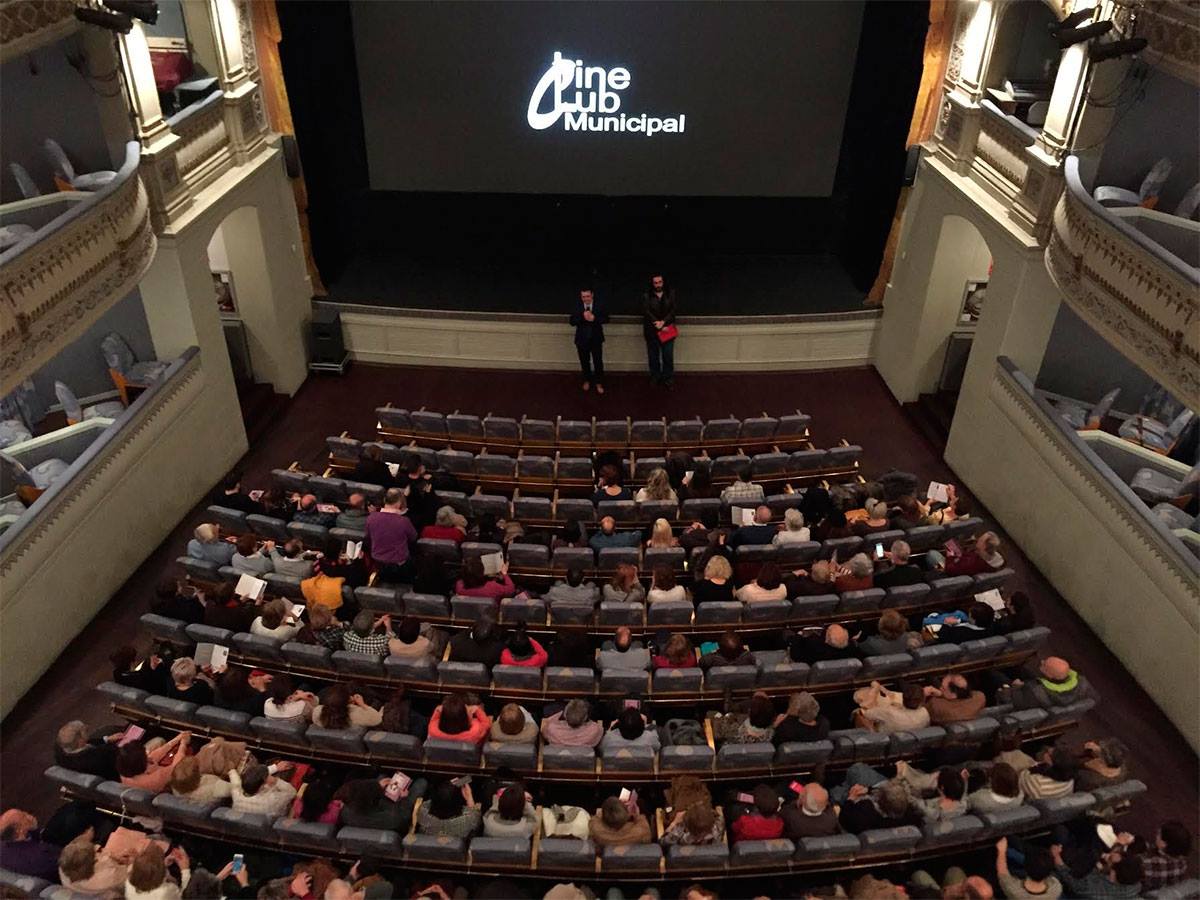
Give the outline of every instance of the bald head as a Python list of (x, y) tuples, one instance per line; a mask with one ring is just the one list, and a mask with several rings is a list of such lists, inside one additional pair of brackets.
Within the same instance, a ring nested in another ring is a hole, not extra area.
[(1040, 671), (1043, 676), (1053, 681), (1063, 681), (1069, 677), (1071, 669), (1069, 663), (1064, 659), (1052, 656), (1044, 659), (1040, 665)]
[(757, 507), (755, 515), (755, 522), (760, 525), (769, 524), (772, 517), (771, 509), (765, 505), (761, 505)]
[(843, 649), (848, 646), (849, 636), (847, 629), (841, 625), (837, 624), (833, 624), (827, 627), (825, 638), (826, 643), (830, 646), (837, 649)]
[(601, 531), (606, 534), (612, 534), (615, 530), (615, 519), (611, 516), (604, 516), (600, 521)]
[(802, 804), (803, 811), (810, 815), (820, 815), (827, 807), (829, 798), (828, 791), (819, 783), (813, 782), (806, 785)]

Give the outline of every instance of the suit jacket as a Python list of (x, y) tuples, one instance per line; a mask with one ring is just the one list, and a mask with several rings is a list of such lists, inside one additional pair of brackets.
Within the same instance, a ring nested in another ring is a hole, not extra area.
[(674, 324), (676, 317), (677, 302), (675, 292), (673, 288), (668, 287), (662, 298), (658, 298), (651, 292), (647, 292), (642, 295), (643, 329), (648, 337), (657, 335), (653, 323), (659, 320), (664, 321), (664, 327)]
[(584, 307), (581, 300), (577, 300), (570, 318), (570, 324), (575, 327), (575, 345), (581, 347), (589, 347), (604, 343), (604, 336), (603, 325), (609, 321), (609, 315), (605, 304), (599, 298), (594, 297), (592, 307), (594, 319), (591, 323), (584, 319)]

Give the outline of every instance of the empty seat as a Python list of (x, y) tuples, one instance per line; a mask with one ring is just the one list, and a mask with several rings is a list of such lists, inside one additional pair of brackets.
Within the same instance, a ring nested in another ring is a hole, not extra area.
[(807, 664), (794, 662), (790, 658), (761, 666), (758, 677), (758, 685), (764, 687), (799, 687), (804, 685), (809, 681), (810, 668)]
[(793, 567), (809, 563), (817, 558), (821, 552), (821, 543), (813, 541), (802, 542), (786, 544), (780, 547), (777, 556), (777, 561), (781, 567)]
[(631, 442), (644, 445), (660, 445), (665, 442), (667, 433), (665, 420), (659, 419), (657, 420), (635, 420), (629, 425), (628, 437)]
[(142, 708), (150, 695), (147, 691), (119, 684), (115, 682), (107, 681), (97, 686), (97, 690), (108, 698), (109, 702), (134, 708)]
[(152, 695), (146, 698), (145, 707), (160, 717), (178, 722), (186, 722), (193, 721), (197, 708), (197, 704), (177, 699), (172, 697)]
[(886, 597), (881, 605), (886, 607), (905, 608), (919, 605), (924, 602), (925, 598), (931, 593), (931, 588), (929, 584), (919, 583), (917, 584), (898, 586), (887, 589)]
[(799, 619), (821, 618), (833, 612), (840, 602), (840, 596), (836, 594), (802, 597), (797, 597), (792, 602), (792, 617)]
[(582, 498), (560, 498), (555, 505), (555, 514), (557, 518), (566, 521), (592, 522), (596, 520), (596, 510), (590, 499)]
[(704, 423), (698, 418), (683, 420), (673, 420), (668, 423), (666, 435), (669, 442), (677, 446), (684, 446), (688, 449), (697, 448), (701, 442)]
[(639, 670), (612, 668), (602, 669), (600, 680), (601, 692), (606, 693), (626, 694), (632, 697), (640, 696), (646, 692), (649, 681), (649, 677), (646, 672)]
[(651, 625), (685, 625), (690, 624), (693, 611), (693, 605), (688, 600), (662, 600), (649, 604), (647, 611), (647, 623)]
[(648, 500), (641, 502), (638, 506), (640, 520), (648, 522), (661, 518), (670, 521), (674, 520), (678, 517), (679, 509), (677, 502), (666, 500)]
[(339, 478), (313, 475), (308, 478), (308, 488), (321, 502), (330, 503), (336, 503), (346, 500), (347, 492), (344, 481)]
[(1003, 714), (1000, 719), (1003, 728), (1026, 732), (1031, 731), (1049, 718), (1048, 712), (1040, 707), (1020, 710), (1013, 710)]
[(872, 548), (877, 544), (882, 546), (885, 550), (890, 549), (891, 545), (897, 540), (905, 540), (906, 532), (902, 529), (892, 529), (872, 533), (865, 536), (864, 541), (867, 546)]
[(634, 462), (632, 475), (635, 480), (642, 481), (646, 480), (653, 471), (657, 469), (665, 468), (666, 460), (664, 456), (640, 456), (635, 458)]
[(500, 495), (474, 494), (468, 498), (472, 515), (477, 518), (486, 514), (491, 514), (499, 518), (507, 518), (510, 514), (510, 504), (508, 498)]
[(800, 508), (803, 504), (803, 493), (799, 492), (794, 492), (790, 493), (772, 494), (766, 497), (765, 503), (771, 510), (774, 516), (779, 517), (785, 514), (787, 509), (794, 508)]
[(1008, 642), (1011, 650), (1016, 651), (1035, 649), (1043, 645), (1050, 634), (1050, 629), (1043, 626), (1035, 626), (1035, 627), (1012, 632), (1007, 635)]
[[(552, 503), (549, 497), (521, 496), (513, 498), (513, 515), (518, 521), (539, 520), (549, 520), (552, 516)], [(510, 555), (512, 547), (519, 545), (510, 545)]]
[(731, 478), (735, 476), (744, 468), (750, 466), (751, 462), (750, 458), (743, 454), (719, 455), (711, 461), (711, 473), (714, 480)]
[(716, 522), (721, 510), (721, 501), (716, 498), (691, 498), (684, 500), (681, 509), (680, 518), (686, 521), (705, 521), (709, 519)]
[(1014, 577), (1015, 573), (1011, 568), (1002, 568), (1002, 569), (974, 576), (974, 592), (979, 593), (993, 589), (1000, 589)]
[(745, 622), (775, 622), (787, 620), (792, 617), (792, 603), (786, 599), (762, 600), (746, 603), (743, 616)]
[(626, 419), (618, 419), (616, 420), (596, 420), (594, 427), (593, 438), (596, 445), (607, 446), (623, 447), (629, 442), (630, 430), (630, 422)]
[(796, 860), (813, 860), (832, 861), (852, 858), (861, 851), (862, 846), (858, 836), (851, 834), (838, 834), (827, 836), (802, 838), (797, 842)]
[(270, 571), (263, 576), (268, 585), (269, 592), (285, 597), (299, 600), (303, 598), (301, 586), (302, 579), (298, 576), (288, 575)]
[(290, 535), (287, 529), (287, 522), (279, 518), (255, 514), (250, 514), (245, 517), (248, 528), (261, 537), (279, 542), (285, 542), (289, 539)]
[(609, 846), (604, 848), (601, 858), (601, 871), (645, 870), (658, 871), (662, 865), (662, 848), (657, 844), (641, 844), (637, 845)]
[(177, 562), (181, 565), (189, 578), (197, 580), (215, 582), (220, 581), (219, 566), (215, 563), (186, 556), (177, 557)]
[(1095, 798), (1091, 793), (1083, 792), (1078, 792), (1061, 797), (1032, 800), (1032, 804), (1038, 808), (1040, 812), (1039, 826), (1044, 827), (1068, 821), (1083, 814), (1095, 804)]
[(193, 801), (167, 792), (154, 797), (152, 806), (159, 810), (162, 817), (173, 822), (183, 821), (195, 824), (204, 824), (217, 805), (216, 801)]
[(508, 561), (511, 567), (532, 568), (547, 568), (550, 564), (550, 549), (543, 544), (511, 543), (508, 549)]
[(217, 730), (232, 734), (241, 735), (251, 734), (250, 726), (251, 714), (240, 711), (226, 709), (211, 705), (206, 705), (196, 708), (194, 715), (195, 720)]
[(926, 525), (908, 529), (904, 538), (914, 553), (924, 552), (941, 546), (945, 540), (945, 528), (940, 525)]
[(552, 568), (557, 569), (579, 568), (587, 570), (592, 569), (595, 564), (595, 558), (594, 551), (586, 547), (559, 547), (553, 551), (551, 562)]
[(630, 746), (626, 747), (601, 749), (601, 760), (605, 771), (635, 771), (644, 772), (654, 769), (655, 751), (649, 746)]
[(729, 418), (711, 419), (704, 424), (703, 433), (703, 440), (707, 442), (736, 439), (740, 433), (742, 422), (738, 419), (730, 417)]
[(909, 669), (913, 663), (912, 657), (907, 653), (896, 653), (864, 657), (860, 673), (863, 678), (881, 679)]
[(662, 772), (707, 772), (711, 770), (714, 762), (714, 753), (712, 748), (706, 745), (680, 745), (678, 746), (664, 746), (659, 752), (659, 767)]
[(537, 691), (542, 689), (543, 681), (543, 673), (541, 669), (527, 666), (505, 665), (501, 664), (492, 667), (492, 678), (495, 688), (506, 688), (530, 690)]
[(393, 831), (381, 829), (350, 827), (339, 828), (336, 837), (338, 844), (343, 851), (355, 854), (365, 854), (376, 858), (394, 853), (399, 849), (400, 835)]
[(595, 768), (595, 751), (589, 747), (562, 746), (556, 745), (544, 745), (542, 749), (542, 765), (544, 770), (593, 772)]
[(477, 439), (484, 436), (483, 424), (478, 416), (456, 412), (445, 416), (446, 430), (451, 438), (464, 438)]
[(642, 603), (630, 601), (602, 601), (599, 608), (599, 625), (640, 625), (644, 620), (645, 608)]
[(734, 556), (735, 563), (760, 563), (778, 560), (779, 548), (772, 544), (748, 544), (737, 547)]
[(471, 839), (469, 848), (472, 864), (501, 863), (511, 865), (528, 867), (530, 863), (532, 842), (530, 837), (494, 837), (478, 836)]
[(465, 839), (445, 835), (409, 834), (402, 839), (405, 858), (412, 860), (420, 860), (442, 862), (465, 862), (467, 852)]
[(496, 601), (492, 598), (455, 595), (451, 599), (451, 613), (454, 618), (467, 621), (476, 621), (485, 615), (491, 614), (496, 608)]
[(832, 758), (840, 760), (869, 761), (885, 758), (891, 745), (890, 735), (862, 729), (853, 728), (833, 731), (829, 734), (834, 746)]
[(1047, 710), (1048, 716), (1048, 724), (1078, 720), (1095, 706), (1095, 700), (1090, 698), (1060, 706), (1052, 707)]
[(426, 739), (423, 745), (424, 757), (427, 762), (451, 763), (461, 765), (475, 766), (479, 764), (481, 750), (478, 745), (465, 741), (438, 739)]
[(861, 661), (857, 659), (838, 659), (817, 661), (810, 669), (809, 676), (809, 685), (850, 682), (857, 678), (862, 665)]
[(472, 516), (472, 512), (469, 500), (465, 493), (457, 491), (443, 491), (439, 490), (437, 495), (444, 505), (450, 506), (457, 513), (466, 517)]
[(889, 756), (896, 757), (918, 755), (932, 749), (942, 746), (947, 736), (945, 728), (938, 726), (928, 726), (910, 731), (895, 732), (890, 735), (890, 745), (887, 752)]
[(445, 414), (424, 409), (411, 411), (409, 417), (413, 431), (424, 434), (442, 437), (447, 434)]
[(863, 544), (863, 538), (855, 536), (828, 539), (822, 542), (822, 548), (820, 554), (821, 558), (830, 558), (836, 551), (839, 561), (844, 562), (860, 550)]
[(887, 828), (871, 829), (863, 832), (858, 836), (864, 852), (871, 854), (901, 851), (912, 849), (922, 839), (922, 832), (916, 826), (899, 826)]
[(402, 600), (406, 613), (419, 618), (432, 617), (444, 617), (450, 614), (446, 598), (440, 595), (411, 592), (402, 594)]
[(922, 828), (922, 837), (918, 845), (927, 848), (964, 844), (975, 838), (982, 836), (985, 828), (983, 821), (974, 815), (967, 815), (948, 819), (926, 823)]
[(525, 595), (502, 599), (500, 605), (500, 620), (504, 622), (514, 622), (541, 623), (546, 621), (546, 606), (543, 600)]
[(333, 653), (331, 658), (336, 670), (344, 673), (376, 676), (380, 676), (384, 674), (382, 659), (377, 655), (341, 650)]
[(302, 746), (307, 746), (307, 740), (305, 736), (307, 724), (304, 720), (278, 719), (257, 716), (250, 719), (249, 726), (252, 733), (263, 740)]
[(707, 670), (705, 681), (705, 688), (711, 690), (740, 689), (753, 687), (757, 679), (758, 672), (756, 667), (747, 665), (735, 666), (714, 665)]
[(862, 446), (852, 444), (832, 447), (828, 449), (828, 460), (827, 464), (831, 467), (845, 468), (854, 466), (862, 456)]
[(367, 609), (378, 612), (395, 613), (402, 613), (405, 609), (401, 599), (401, 593), (394, 587), (361, 587), (354, 590), (354, 595), (361, 608)]
[(252, 660), (255, 659), (273, 661), (282, 659), (281, 642), (276, 638), (250, 633), (238, 633), (233, 636), (234, 646), (240, 654)]
[(468, 662), (462, 662), (450, 660), (438, 663), (437, 668), (439, 680), (443, 686), (451, 685), (485, 687), (491, 684), (491, 676), (488, 667), (482, 663)]
[(484, 762), (487, 766), (494, 767), (506, 766), (518, 770), (526, 770), (531, 771), (536, 768), (537, 748), (534, 743), (514, 743), (489, 741), (484, 744), (483, 749)]
[(595, 688), (595, 671), (589, 667), (546, 667), (545, 672), (545, 682), (547, 691), (568, 691), (580, 694), (591, 694)]
[(724, 867), (729, 857), (729, 849), (725, 842), (721, 841), (706, 845), (674, 845), (667, 848), (666, 865), (667, 870), (700, 870)]
[(517, 461), (517, 474), (518, 478), (528, 479), (553, 480), (555, 473), (555, 462), (552, 457), (540, 455), (520, 455)]
[(789, 461), (789, 471), (799, 474), (821, 470), (827, 466), (828, 454), (826, 450), (820, 449), (804, 449), (792, 452)]
[(1010, 644), (1005, 636), (993, 636), (973, 640), (965, 641), (960, 644), (963, 652), (962, 660), (966, 661), (990, 659), (1008, 650)]
[(422, 745), (419, 739), (412, 735), (373, 730), (363, 734), (363, 744), (370, 759), (375, 763), (384, 764), (400, 759), (420, 760), (422, 753)]
[(188, 637), (196, 643), (213, 643), (233, 647), (233, 632), (227, 629), (210, 626), (199, 623), (194, 623), (186, 626), (185, 631)]
[(408, 410), (400, 409), (387, 406), (376, 408), (375, 412), (380, 424), (391, 429), (407, 431), (411, 429), (412, 425)]
[(559, 419), (557, 427), (557, 438), (560, 443), (591, 444), (593, 437), (591, 420), (579, 420)]
[(666, 565), (676, 570), (682, 570), (687, 552), (681, 547), (672, 547), (670, 548), (647, 548), (644, 554), (644, 566), (649, 571), (660, 565)]
[(595, 616), (595, 606), (589, 602), (578, 602), (560, 601), (551, 603), (550, 608), (550, 622), (556, 624), (590, 624)]
[(303, 494), (308, 492), (308, 481), (309, 477), (307, 473), (286, 469), (272, 469), (271, 476), (272, 484), (286, 494), (295, 493)]
[(777, 478), (783, 476), (789, 471), (790, 463), (790, 454), (781, 452), (755, 454), (751, 461), (752, 475), (756, 478)]
[(219, 525), (223, 533), (235, 535), (239, 535), (251, 530), (247, 522), (247, 514), (242, 511), (217, 505), (213, 505), (206, 508), (206, 517)]
[(780, 420), (772, 416), (762, 415), (764, 416), (744, 419), (741, 425), (740, 437), (747, 439), (766, 439), (775, 436)]
[(514, 442), (519, 440), (521, 435), (519, 422), (513, 418), (488, 415), (483, 418), (482, 423), (483, 435), (489, 439), (494, 439), (504, 442)]
[(714, 624), (737, 623), (741, 621), (743, 604), (737, 601), (714, 601), (699, 604), (695, 610), (695, 620), (697, 625), (704, 624)]
[(1094, 799), (1096, 809), (1100, 810), (1129, 803), (1134, 798), (1146, 792), (1146, 784), (1133, 778), (1119, 783), (1105, 786), (1094, 789), (1090, 792)]
[(177, 644), (190, 644), (191, 641), (186, 631), (186, 623), (181, 620), (150, 613), (140, 616), (140, 623), (155, 639), (168, 641)]
[(702, 672), (699, 668), (661, 668), (654, 671), (652, 678), (652, 690), (656, 693), (687, 692), (695, 692), (701, 690), (703, 677)]
[(592, 482), (594, 475), (593, 463), (591, 457), (569, 456), (559, 456), (557, 464), (557, 478), (561, 480)]
[(596, 849), (590, 840), (584, 840), (564, 838), (540, 838), (537, 867), (554, 869), (565, 868), (585, 870), (589, 872), (594, 871), (596, 859)]
[(978, 517), (963, 517), (945, 524), (945, 536), (947, 540), (952, 539), (962, 542), (984, 530), (984, 521)]
[(437, 671), (433, 660), (427, 657), (418, 658), (401, 657), (390, 655), (384, 659), (384, 669), (389, 678), (410, 682), (436, 683), (438, 679)]
[(770, 766), (774, 759), (775, 753), (775, 746), (769, 742), (758, 742), (756, 743), (727, 743), (720, 747), (716, 756), (717, 770), (735, 770), (753, 768), (762, 768)]
[(785, 742), (778, 747), (774, 761), (777, 766), (813, 766), (826, 762), (833, 753), (833, 741), (825, 740), (807, 742)]
[(58, 787), (68, 789), (74, 794), (85, 797), (99, 797), (98, 787), (104, 781), (100, 776), (76, 771), (59, 766), (52, 766), (44, 772), (44, 776)]
[(596, 505), (597, 516), (602, 519), (606, 516), (610, 516), (618, 523), (631, 523), (638, 520), (638, 505), (632, 500), (603, 500)]
[(451, 449), (444, 449), (437, 452), (438, 468), (455, 475), (470, 475), (475, 473), (475, 455), (469, 452)]
[(766, 840), (750, 840), (738, 841), (733, 845), (730, 860), (732, 866), (746, 866), (779, 865), (790, 859), (795, 851), (795, 846), (791, 840), (781, 838)]

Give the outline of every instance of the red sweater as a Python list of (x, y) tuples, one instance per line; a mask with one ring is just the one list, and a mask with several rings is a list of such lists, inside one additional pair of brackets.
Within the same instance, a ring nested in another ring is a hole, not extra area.
[(764, 840), (780, 838), (783, 832), (784, 823), (782, 818), (777, 815), (767, 819), (756, 812), (744, 815), (735, 820), (732, 827), (733, 836), (735, 841), (750, 840)]
[(516, 592), (516, 587), (508, 576), (504, 575), (500, 581), (490, 579), (482, 585), (474, 588), (466, 588), (461, 579), (456, 582), (455, 593), (461, 596), (490, 598), (498, 600), (504, 598), (513, 596)]
[(432, 738), (480, 744), (486, 737), (491, 727), (492, 719), (479, 707), (475, 707), (468, 730), (456, 733), (447, 733), (441, 730), (440, 725), (442, 708), (440, 704), (432, 713), (428, 727), (428, 737)]
[(459, 529), (452, 526), (427, 525), (421, 530), (420, 537), (423, 539), (436, 539), (451, 540), (461, 544), (465, 539), (465, 534)]
[(945, 574), (956, 576), (982, 574), (997, 571), (983, 559), (972, 547), (966, 551), (959, 557), (947, 557), (944, 569)]
[(532, 656), (522, 659), (515, 658), (507, 647), (503, 649), (500, 660), (501, 664), (508, 665), (541, 668), (545, 666), (548, 660), (548, 653), (535, 639), (529, 638), (534, 652)]
[(694, 650), (683, 662), (677, 664), (672, 662), (669, 658), (664, 655), (657, 655), (653, 657), (653, 666), (655, 669), (666, 668), (670, 669), (679, 668), (692, 668), (697, 666), (697, 662)]

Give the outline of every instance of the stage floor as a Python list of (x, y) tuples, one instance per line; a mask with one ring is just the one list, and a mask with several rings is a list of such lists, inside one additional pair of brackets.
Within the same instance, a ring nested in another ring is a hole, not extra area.
[[(592, 268), (574, 263), (552, 264), (511, 260), (419, 257), (374, 249), (359, 250), (336, 280), (327, 284), (330, 301), (400, 308), (553, 314), (562, 312), (584, 284), (589, 284), (608, 303), (612, 315), (637, 315), (640, 295), (652, 265), (641, 260), (602, 264)], [(749, 316), (843, 312), (861, 309), (865, 298), (835, 256), (824, 254), (738, 255), (678, 260), (666, 266), (665, 274), (677, 287), (681, 316)]]

